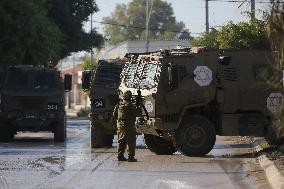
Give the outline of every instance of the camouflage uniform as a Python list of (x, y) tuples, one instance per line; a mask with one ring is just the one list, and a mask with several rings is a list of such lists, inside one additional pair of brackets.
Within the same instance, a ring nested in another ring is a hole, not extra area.
[(123, 161), (125, 161), (124, 154), (125, 150), (128, 145), (128, 161), (136, 161), (134, 158), (135, 154), (136, 140), (136, 130), (134, 125), (136, 117), (140, 111), (136, 108), (135, 108), (131, 102), (131, 97), (132, 95), (130, 91), (126, 91), (123, 98), (124, 98), (123, 101), (119, 102), (115, 107), (114, 112), (113, 114), (116, 119), (117, 117), (117, 123), (118, 145), (118, 160)]

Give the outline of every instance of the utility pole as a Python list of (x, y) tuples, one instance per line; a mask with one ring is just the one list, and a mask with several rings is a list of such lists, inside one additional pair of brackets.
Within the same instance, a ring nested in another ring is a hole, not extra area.
[(145, 21), (146, 25), (146, 32), (145, 36), (146, 40), (146, 52), (150, 51), (149, 50), (149, 35), (148, 37), (149, 33), (149, 27), (148, 29), (149, 25), (149, 21), (148, 23), (149, 17), (149, 0), (146, 0), (146, 23)]
[(146, 32), (145, 36), (146, 40), (146, 52), (150, 51), (149, 50), (149, 23), (151, 15), (151, 14), (153, 7), (154, 0), (151, 0), (151, 4), (149, 9), (149, 0), (146, 0)]
[[(94, 32), (93, 31), (93, 13), (91, 13), (90, 17), (91, 15), (90, 21), (91, 19), (91, 23), (89, 24), (91, 24), (90, 28), (91, 27), (90, 33)], [(93, 49), (91, 46), (91, 63), (93, 60)]]
[(251, 20), (255, 19), (255, 0), (251, 0)]
[(206, 15), (206, 33), (209, 33), (209, 8), (208, 3), (209, 5), (209, 0), (205, 0), (205, 7), (206, 11), (205, 9)]

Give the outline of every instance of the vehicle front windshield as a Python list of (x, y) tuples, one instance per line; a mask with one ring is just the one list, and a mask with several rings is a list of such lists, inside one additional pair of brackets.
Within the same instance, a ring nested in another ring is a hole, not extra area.
[(161, 71), (160, 72), (160, 68), (158, 62), (155, 61), (154, 63), (153, 61), (146, 64), (145, 65), (143, 71), (141, 80), (139, 85), (141, 89), (148, 88), (152, 88), (156, 86), (158, 81), (158, 77)]
[(138, 86), (139, 78), (138, 71), (137, 71), (139, 67), (139, 62), (135, 61), (128, 63), (125, 68), (123, 73), (124, 77), (124, 83), (125, 83), (127, 87), (134, 88), (136, 86)]
[(57, 87), (56, 78), (56, 74), (52, 73), (40, 72), (35, 72), (27, 70), (23, 71), (24, 70), (12, 70), (8, 72), (8, 76), (5, 83), (5, 88), (12, 90), (46, 90), (53, 89)]
[(56, 75), (53, 73), (35, 73), (33, 79), (32, 86), (33, 90), (47, 90), (56, 88)]
[(124, 70), (123, 75), (124, 75), (124, 79), (123, 81), (127, 87), (131, 88), (150, 89), (156, 87), (157, 85), (161, 70), (161, 67), (160, 62), (156, 61), (141, 60), (137, 61), (133, 61), (127, 64), (127, 65)]
[(95, 86), (98, 86), (108, 88), (118, 88), (120, 81), (120, 75), (122, 67), (120, 65), (116, 65), (112, 64), (110, 65), (102, 65), (97, 68), (95, 76)]
[(30, 77), (28, 76), (31, 75), (27, 72), (26, 72), (19, 70), (8, 71), (8, 76), (6, 82), (6, 88), (10, 89), (14, 89), (18, 90), (21, 89), (25, 89), (29, 88)]

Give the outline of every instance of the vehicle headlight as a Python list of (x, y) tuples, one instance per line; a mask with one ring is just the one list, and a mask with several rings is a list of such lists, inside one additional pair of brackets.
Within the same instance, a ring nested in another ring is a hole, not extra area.
[(40, 119), (43, 121), (45, 121), (47, 118), (47, 114), (45, 113), (41, 113), (40, 115)]

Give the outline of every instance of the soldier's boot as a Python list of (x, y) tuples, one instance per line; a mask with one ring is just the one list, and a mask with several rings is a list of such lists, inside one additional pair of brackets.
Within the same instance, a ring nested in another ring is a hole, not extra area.
[(133, 157), (129, 157), (127, 161), (130, 162), (138, 162), (136, 161), (138, 160)]
[(119, 161), (127, 161), (127, 159), (123, 156), (118, 156), (117, 159)]

